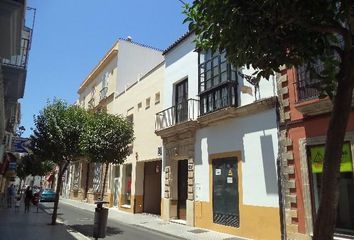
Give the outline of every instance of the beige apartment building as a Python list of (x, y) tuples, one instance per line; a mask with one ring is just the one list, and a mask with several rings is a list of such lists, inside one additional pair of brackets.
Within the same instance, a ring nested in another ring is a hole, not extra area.
[(160, 137), (156, 136), (154, 132), (155, 114), (162, 110), (162, 88), (164, 76), (164, 64), (162, 61), (150, 71), (139, 79), (130, 87), (120, 94), (116, 96), (112, 106), (112, 113), (124, 116), (132, 122), (134, 126), (135, 141), (132, 145), (132, 151), (130, 155), (122, 166), (118, 165), (113, 167), (111, 177), (112, 186), (113, 206), (116, 206), (123, 210), (134, 213), (143, 212), (156, 214), (160, 215), (161, 189), (161, 173), (162, 141)]
[[(133, 102), (136, 97), (131, 99), (123, 97), (124, 101), (120, 103), (120, 96), (126, 96), (128, 91), (136, 86), (141, 86), (138, 83), (152, 74), (151, 69), (153, 69), (163, 61), (162, 53), (160, 50), (134, 42), (129, 36), (127, 39), (120, 39), (114, 44), (88, 75), (79, 87), (77, 104), (90, 111), (105, 111), (112, 114), (121, 114), (126, 117), (126, 112), (121, 112), (121, 109), (125, 109), (127, 105), (132, 106), (136, 103), (129, 103), (129, 101)], [(103, 173), (104, 165), (97, 163), (90, 163), (85, 158), (70, 166), (64, 178), (62, 195), (71, 199), (82, 200), (93, 202), (98, 199), (102, 190), (103, 182)], [(104, 200), (108, 200), (112, 206), (117, 202), (123, 203), (117, 199), (123, 197), (117, 194), (126, 190), (117, 189), (116, 173), (118, 168), (115, 166), (110, 166), (109, 176), (107, 178)], [(151, 114), (151, 124), (153, 124), (155, 112)], [(154, 126), (151, 126), (151, 135), (153, 135)], [(150, 159), (157, 158), (153, 155)], [(125, 199), (130, 199), (127, 195)], [(130, 185), (134, 186), (135, 182)], [(139, 151), (143, 154), (143, 150)]]
[[(82, 83), (78, 91), (79, 97), (77, 104), (86, 109), (92, 111), (102, 111), (111, 112), (112, 103), (116, 86), (117, 72), (118, 43), (115, 43)], [(102, 164), (90, 163), (85, 159), (84, 159), (71, 165), (69, 168), (64, 180), (63, 189), (64, 195), (72, 199), (81, 200), (86, 200), (89, 202), (95, 201), (100, 195), (103, 177), (102, 171), (104, 166)]]

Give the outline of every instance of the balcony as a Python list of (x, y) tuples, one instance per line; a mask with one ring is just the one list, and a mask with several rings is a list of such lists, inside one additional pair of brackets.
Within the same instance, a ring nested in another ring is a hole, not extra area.
[(197, 118), (199, 113), (199, 101), (194, 99), (189, 99), (186, 101), (166, 109), (156, 114), (155, 123), (155, 132), (159, 132), (159, 131), (179, 125), (179, 126), (186, 125), (185, 123), (196, 121)]
[(95, 99), (93, 96), (88, 102), (88, 109), (93, 109), (95, 106)]
[(100, 101), (105, 99), (107, 96), (108, 91), (108, 87), (104, 87), (100, 90), (99, 99), (100, 97)]
[(23, 28), (23, 23), (24, 23), (23, 19), (25, 10), (25, 1), (23, 0), (20, 1), (16, 0), (8, 0), (6, 1), (0, 1), (0, 35), (0, 58), (9, 58), (14, 55), (19, 54), (20, 48), (21, 36), (21, 32)]
[(21, 45), (20, 52), (18, 55), (14, 55), (9, 58), (2, 58), (1, 61), (2, 65), (5, 66), (23, 69), (26, 69), (28, 64), (28, 59), (31, 42), (32, 34), (32, 29), (25, 27), (23, 31), (22, 32)]
[(227, 61), (225, 52), (219, 53), (212, 53), (208, 51), (203, 54), (199, 54), (199, 58), (202, 63), (199, 64), (199, 86), (200, 108), (200, 115), (208, 114), (231, 106), (236, 107), (238, 102), (237, 97), (237, 78), (236, 69)]
[[(311, 79), (308, 71), (306, 71), (304, 67), (300, 67), (297, 71), (297, 77), (298, 81), (294, 83), (295, 95), (295, 108), (305, 116), (313, 116), (322, 114), (327, 113), (332, 111), (332, 103), (329, 97), (319, 98), (321, 92), (317, 88), (318, 80)], [(352, 106), (354, 106), (354, 99), (353, 97)], [(354, 91), (352, 96), (354, 97)]]
[(16, 101), (24, 95), (25, 82), (26, 78), (29, 53), (31, 47), (32, 35), (32, 31), (34, 24), (35, 14), (36, 10), (28, 7), (26, 13), (26, 19), (21, 18), (21, 22), (25, 22), (25, 26), (21, 25), (22, 27), (19, 34), (19, 42), (17, 51), (11, 51), (14, 53), (10, 55), (4, 55), (0, 56), (0, 60), (5, 87), (5, 98), (9, 101)]

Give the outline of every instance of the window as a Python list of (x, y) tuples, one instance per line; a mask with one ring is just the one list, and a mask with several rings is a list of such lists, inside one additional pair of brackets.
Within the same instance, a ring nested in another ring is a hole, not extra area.
[(213, 53), (209, 50), (200, 55), (200, 61), (202, 62), (199, 66), (199, 85), (200, 105), (201, 115), (212, 112), (225, 107), (237, 105), (237, 76), (236, 69), (231, 64), (227, 62), (226, 57), (225, 51), (221, 53), (217, 52)]
[(126, 164), (124, 167), (124, 197), (123, 204), (127, 205), (131, 205), (131, 194), (132, 176), (132, 164)]
[[(345, 142), (343, 146), (341, 162), (340, 167), (339, 190), (339, 200), (337, 210), (337, 217), (336, 222), (335, 231), (339, 233), (353, 235), (354, 233), (354, 196), (353, 191), (354, 187), (353, 168), (353, 164), (351, 150), (351, 146), (350, 142)], [(310, 179), (312, 194), (312, 200), (314, 208), (314, 212), (318, 210), (320, 198), (320, 193), (323, 186), (321, 181), (323, 168), (323, 162), (325, 145), (323, 144), (321, 145), (314, 145), (307, 148), (309, 162), (309, 166), (311, 174)]]
[(146, 99), (146, 105), (145, 109), (151, 108), (150, 107), (150, 97)]
[(139, 102), (137, 106), (138, 107), (138, 111), (140, 111), (142, 107), (142, 102)]
[(133, 114), (131, 114), (126, 117), (127, 121), (131, 123), (132, 125), (134, 122)]
[(159, 92), (155, 94), (155, 104), (158, 104), (160, 101), (160, 92)]
[(175, 109), (176, 123), (180, 123), (186, 121), (188, 118), (188, 79), (186, 79), (176, 84), (175, 89)]

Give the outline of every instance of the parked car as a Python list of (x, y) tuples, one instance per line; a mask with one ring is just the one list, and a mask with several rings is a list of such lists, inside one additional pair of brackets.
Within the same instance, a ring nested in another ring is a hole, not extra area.
[(40, 202), (54, 202), (55, 200), (56, 193), (51, 189), (44, 189), (41, 193), (40, 198)]

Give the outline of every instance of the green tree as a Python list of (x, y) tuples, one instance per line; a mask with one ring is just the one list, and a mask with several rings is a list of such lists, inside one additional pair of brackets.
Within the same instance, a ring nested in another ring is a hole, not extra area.
[(21, 158), (21, 164), (23, 165), (24, 171), (27, 175), (26, 176), (30, 175), (35, 176), (43, 176), (47, 174), (52, 171), (54, 167), (54, 163), (52, 161), (46, 160), (43, 161), (37, 158), (34, 157), (36, 156), (32, 154), (28, 154)]
[(129, 145), (134, 141), (134, 133), (132, 124), (122, 117), (113, 115), (103, 112), (97, 112), (95, 113), (91, 113), (88, 119), (82, 139), (81, 143), (81, 147), (89, 157), (90, 161), (92, 162), (105, 164), (105, 168), (101, 198), (103, 200), (105, 190), (105, 186), (109, 164), (122, 164), (129, 154)]
[(52, 218), (52, 225), (56, 224), (57, 211), (59, 200), (59, 195), (62, 184), (62, 177), (71, 161), (72, 162), (78, 159), (78, 157), (82, 156), (82, 152), (79, 145), (81, 136), (82, 135), (87, 117), (87, 112), (79, 107), (74, 105), (68, 105), (64, 100), (54, 99), (53, 101), (48, 103), (34, 119), (35, 128), (31, 137), (34, 146), (33, 153), (36, 158), (43, 160), (49, 160), (56, 164), (59, 168), (56, 189), (56, 196)]
[[(30, 175), (35, 176), (41, 176), (41, 177), (52, 171), (54, 167), (54, 163), (51, 161), (42, 161), (37, 158), (35, 158), (33, 154), (29, 154), (22, 156), (16, 170), (17, 175), (20, 179), (20, 187), (22, 182), (26, 177)], [(20, 191), (20, 188), (19, 189), (18, 191)]]
[[(331, 98), (333, 107), (327, 133), (322, 181), (321, 197), (320, 205), (317, 214), (313, 240), (328, 240), (333, 238), (339, 194), (338, 188), (340, 171), (340, 162), (345, 133), (351, 109), (354, 80), (354, 50), (353, 46), (354, 12), (354, 1), (341, 1), (322, 0), (311, 1), (301, 0), (261, 0), (257, 1), (243, 0), (234, 1), (224, 0), (194, 0), (191, 5), (185, 4), (186, 22), (188, 22), (190, 30), (194, 30), (197, 36), (196, 42), (198, 49), (226, 50), (228, 59), (236, 66), (252, 66), (258, 70), (253, 77), (258, 80), (262, 77), (268, 77), (275, 72), (279, 72), (279, 67), (283, 65), (290, 67), (307, 66), (312, 78), (318, 80), (317, 86), (323, 95), (327, 95)], [(316, 63), (320, 63), (322, 67), (316, 69)]]

